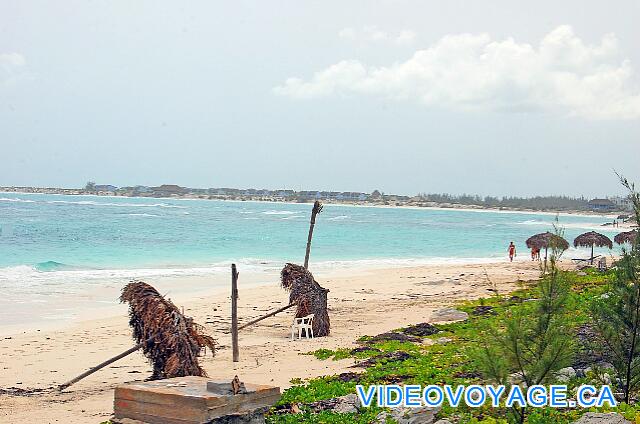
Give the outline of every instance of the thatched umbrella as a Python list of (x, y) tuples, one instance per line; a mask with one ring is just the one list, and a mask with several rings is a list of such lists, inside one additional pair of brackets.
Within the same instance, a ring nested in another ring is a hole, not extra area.
[(281, 283), (282, 287), (290, 292), (290, 304), (295, 303), (297, 307), (296, 312), (296, 318), (300, 318), (314, 313), (313, 326), (313, 330), (314, 336), (328, 336), (330, 332), (330, 321), (327, 309), (327, 294), (329, 290), (322, 287), (315, 281), (312, 274), (308, 270), (301, 266), (290, 263), (287, 263), (281, 272)]
[(130, 324), (133, 329), (133, 338), (139, 343), (143, 343), (142, 348), (145, 355), (153, 365), (153, 373), (150, 380), (187, 376), (206, 376), (206, 372), (200, 367), (197, 359), (203, 347), (208, 347), (215, 353), (215, 339), (203, 333), (203, 327), (193, 322), (192, 318), (185, 317), (173, 303), (162, 296), (151, 286), (143, 282), (133, 282), (126, 285), (123, 289), (119, 301), (129, 303), (129, 310)]
[(539, 250), (545, 249), (545, 263), (547, 259), (548, 248), (555, 248), (563, 250), (567, 250), (569, 247), (569, 243), (562, 237), (547, 231), (548, 232), (537, 234), (531, 237), (526, 240), (526, 246), (529, 248), (535, 248)]
[(614, 241), (618, 244), (621, 245), (625, 243), (633, 244), (634, 243), (636, 239), (638, 234), (638, 230), (631, 230), (633, 231), (622, 232), (618, 234), (614, 237)]
[(598, 233), (594, 231), (590, 231), (582, 234), (578, 236), (574, 239), (574, 247), (591, 247), (591, 254), (590, 261), (593, 265), (594, 255), (594, 246), (601, 247), (608, 247), (610, 250), (613, 246), (612, 241), (606, 236), (602, 234)]

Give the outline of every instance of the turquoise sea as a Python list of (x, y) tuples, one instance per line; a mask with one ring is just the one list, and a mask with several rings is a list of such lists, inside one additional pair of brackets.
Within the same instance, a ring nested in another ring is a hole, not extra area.
[[(311, 207), (307, 204), (81, 196), (39, 195), (0, 193), (0, 284), (6, 283), (10, 275), (78, 271), (86, 274), (101, 270), (154, 269), (180, 269), (207, 268), (232, 261), (254, 265), (291, 261), (299, 262), (303, 259)], [(509, 240), (515, 241), (520, 251), (525, 252), (524, 240), (530, 235), (551, 229), (555, 214), (543, 214), (482, 211), (365, 207), (326, 205), (317, 222), (313, 243), (312, 258), (314, 262), (385, 261), (392, 263), (423, 261), (474, 261), (504, 257)], [(570, 241), (581, 232), (593, 229), (612, 235), (620, 230), (600, 226), (611, 219), (597, 216), (575, 216), (560, 215), (559, 219)]]
[[(307, 204), (83, 196), (39, 195), (0, 193), (0, 281), (7, 278), (7, 270), (21, 266), (39, 272), (53, 273), (66, 270), (148, 269), (209, 267), (234, 261), (254, 264), (289, 261), (299, 262), (303, 259), (311, 206)], [(314, 234), (312, 257), (315, 262), (378, 260), (400, 261), (415, 260), (447, 261), (454, 260), (470, 261), (504, 257), (509, 241), (514, 240), (521, 252), (525, 251), (524, 241), (529, 235), (551, 229), (556, 215), (497, 211), (480, 211), (367, 207), (327, 205), (319, 216)], [(593, 229), (612, 235), (621, 230), (600, 226), (611, 219), (598, 216), (561, 215), (559, 219), (570, 241), (579, 233)]]
[[(44, 296), (49, 293), (64, 293), (68, 286), (81, 291), (106, 280), (228, 273), (229, 263), (236, 262), (242, 271), (279, 270), (285, 261), (303, 262), (311, 205), (286, 203), (47, 195), (0, 193), (0, 288), (5, 300), (18, 298), (26, 291)], [(522, 261), (529, 258), (524, 242), (530, 235), (551, 229), (556, 215), (512, 212), (366, 207), (326, 205), (316, 224), (311, 259), (312, 270), (354, 266), (365, 267), (425, 264), (447, 262), (479, 262), (505, 259), (508, 242), (515, 241)], [(559, 219), (569, 241), (582, 232), (595, 229), (612, 236), (619, 230), (600, 226), (611, 219), (597, 216), (574, 216), (561, 215)], [(587, 256), (587, 250), (576, 251), (572, 249), (566, 255), (572, 257)]]

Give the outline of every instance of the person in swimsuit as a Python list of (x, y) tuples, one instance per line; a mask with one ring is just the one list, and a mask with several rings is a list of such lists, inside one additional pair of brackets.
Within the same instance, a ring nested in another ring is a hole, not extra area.
[(516, 248), (513, 242), (511, 242), (508, 248), (508, 252), (511, 263), (516, 255)]
[(531, 250), (531, 255), (532, 261), (539, 260), (540, 260), (540, 249), (536, 247), (533, 247)]

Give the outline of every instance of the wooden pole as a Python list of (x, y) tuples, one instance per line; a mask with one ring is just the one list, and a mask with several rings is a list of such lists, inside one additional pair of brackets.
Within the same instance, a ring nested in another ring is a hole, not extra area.
[(239, 327), (238, 330), (241, 330), (254, 324), (279, 313), (296, 305), (296, 303), (294, 302), (267, 314), (251, 321)]
[(237, 306), (238, 292), (237, 285), (238, 277), (239, 273), (237, 272), (236, 265), (232, 264), (232, 278), (231, 301), (231, 323), (232, 344), (233, 354), (233, 362), (239, 362), (238, 332), (238, 325)]
[(117, 361), (142, 348), (146, 344), (153, 340), (155, 335), (150, 337), (146, 340), (131, 348), (126, 351), (103, 362), (91, 368), (85, 372), (74, 378), (65, 383), (58, 386), (58, 390), (62, 391), (81, 380), (116, 361)]
[(304, 263), (304, 268), (308, 270), (308, 265), (310, 253), (312, 237), (315, 224), (316, 215), (320, 213), (322, 209), (322, 203), (316, 200), (313, 207), (310, 222), (310, 226), (309, 230)]

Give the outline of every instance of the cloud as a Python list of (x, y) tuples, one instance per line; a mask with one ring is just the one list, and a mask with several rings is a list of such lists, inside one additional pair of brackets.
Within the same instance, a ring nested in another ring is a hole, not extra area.
[(0, 53), (0, 85), (11, 85), (18, 79), (21, 71), (26, 65), (26, 60), (24, 56), (18, 53)]
[(16, 53), (4, 53), (0, 55), (0, 66), (5, 67), (17, 67), (24, 66), (26, 63), (25, 57), (20, 54)]
[(409, 44), (413, 42), (416, 36), (416, 32), (409, 30), (402, 30), (396, 35), (382, 30), (375, 26), (366, 26), (359, 30), (349, 27), (342, 29), (338, 34), (340, 38), (346, 39), (352, 41), (377, 42), (393, 41), (399, 44)]
[(445, 36), (426, 49), (416, 51), (408, 60), (382, 67), (369, 66), (357, 60), (343, 60), (317, 72), (309, 79), (289, 78), (281, 85), (274, 88), (275, 93), (293, 98), (305, 99), (329, 96), (371, 95), (396, 100), (418, 101), (428, 106), (462, 110), (486, 110), (506, 112), (539, 111), (599, 119), (640, 119), (640, 91), (629, 60), (621, 59), (616, 37), (612, 34), (605, 35), (598, 45), (588, 45), (575, 35), (570, 26), (560, 26), (549, 33), (535, 46), (512, 39), (494, 40), (487, 34), (461, 34)]
[(339, 37), (342, 38), (351, 40), (355, 40), (357, 36), (357, 33), (355, 29), (351, 28), (343, 28), (339, 33)]
[(399, 44), (411, 44), (415, 39), (417, 34), (413, 31), (409, 30), (404, 30), (400, 32), (400, 33), (395, 39), (395, 41)]

